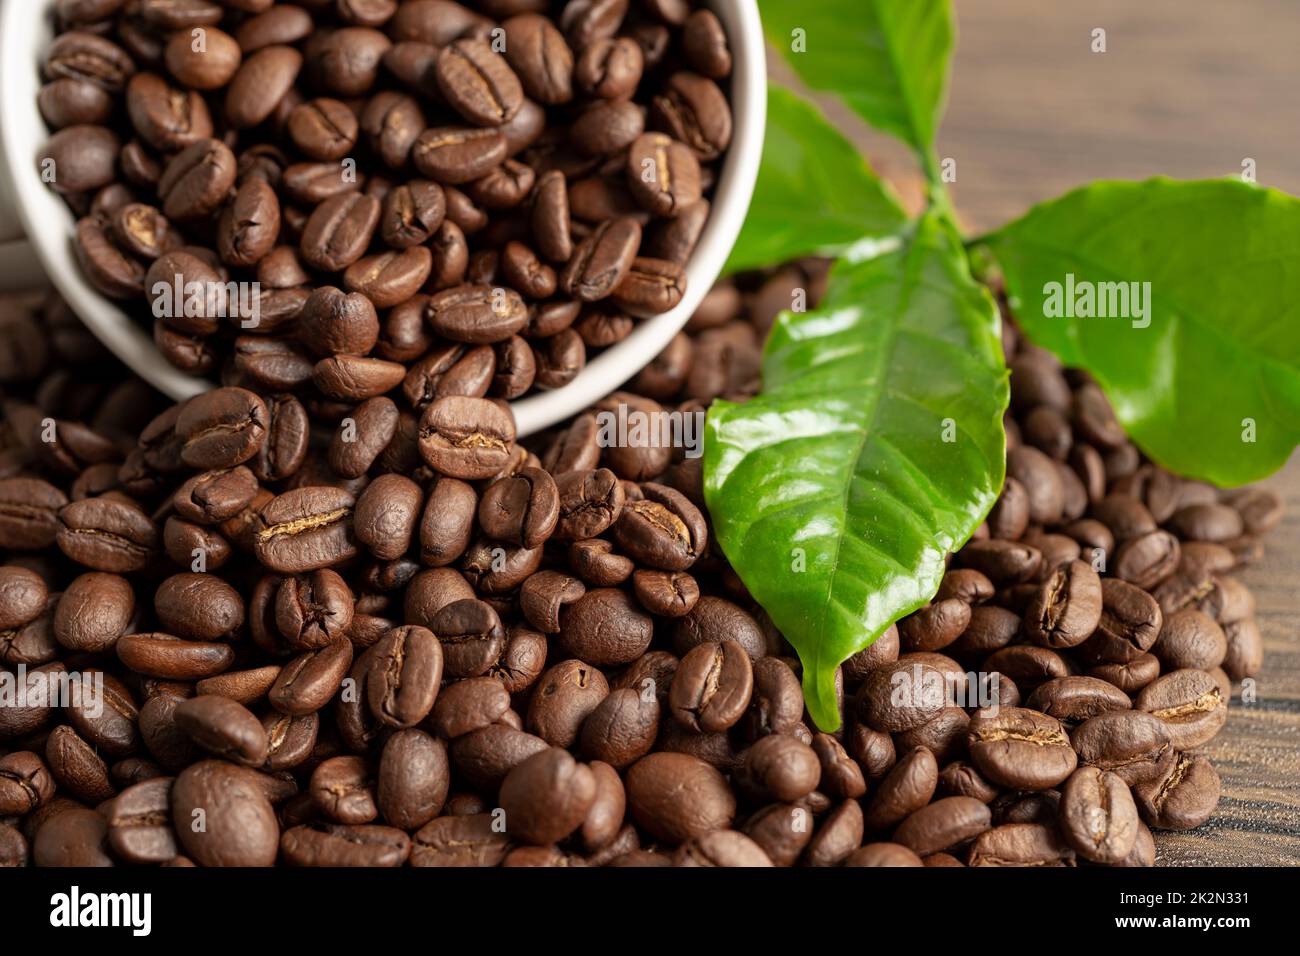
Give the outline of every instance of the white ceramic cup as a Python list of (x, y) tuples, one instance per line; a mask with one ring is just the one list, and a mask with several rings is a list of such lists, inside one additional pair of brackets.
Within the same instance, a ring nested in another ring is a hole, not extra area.
[[(52, 0), (0, 0), (0, 286), (24, 287), (18, 283), (32, 267), (20, 242), (5, 256), (5, 242), (25, 237), (55, 287), (96, 336), (130, 368), (175, 400), (187, 399), (212, 385), (174, 368), (160, 355), (146, 329), (92, 287), (81, 274), (74, 250), (75, 219), (63, 200), (41, 180), (37, 161), (50, 134), (37, 108), (41, 60), (53, 37)], [(674, 310), (639, 323), (629, 336), (592, 359), (570, 385), (511, 403), (521, 437), (560, 422), (614, 391), (654, 358), (686, 323), (717, 278), (741, 229), (753, 191), (762, 149), (766, 110), (766, 67), (763, 37), (756, 0), (707, 0), (726, 28), (734, 61), (730, 92), (734, 123), (733, 138), (715, 189), (709, 221), (687, 266), (687, 292)], [(38, 284), (41, 277), (32, 275), (27, 287)]]

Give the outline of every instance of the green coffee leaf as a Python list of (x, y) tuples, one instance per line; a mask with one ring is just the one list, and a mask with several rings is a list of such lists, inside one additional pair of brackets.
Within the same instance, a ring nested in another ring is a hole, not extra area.
[(1149, 456), (1173, 472), (1231, 486), (1263, 478), (1283, 465), (1300, 438), (1300, 200), (1233, 180), (1177, 182), (1162, 178), (1141, 182), (1098, 182), (1041, 205), (985, 240), (1004, 270), (1016, 318), (1031, 338), (1070, 365), (1085, 368), (1097, 378), (1133, 439)]
[(834, 255), (866, 236), (880, 236), (895, 232), (907, 222), (905, 213), (855, 149), (822, 116), (815, 107), (788, 90), (774, 86), (769, 89), (767, 129), (758, 179), (746, 221), (725, 269), (729, 272), (768, 266), (806, 255)]
[(869, 123), (913, 146), (923, 156), (929, 157), (944, 103), (955, 30), (949, 0), (761, 0), (760, 9), (768, 41), (779, 50), (809, 87), (837, 94)]
[(764, 392), (744, 405), (717, 401), (707, 416), (705, 451), (705, 492), (717, 539), (744, 583), (801, 655), (806, 704), (817, 725), (829, 732), (839, 725), (833, 678), (839, 663), (871, 643), (892, 621), (929, 601), (942, 580), (945, 554), (960, 547), (983, 519), (999, 492), (1004, 476), (1003, 414), (1009, 390), (999, 342), (997, 310), (988, 293), (972, 280), (959, 241), (933, 214), (919, 222), (915, 235), (870, 259), (840, 261), (833, 269), (825, 302), (812, 313), (781, 313), (764, 352)]

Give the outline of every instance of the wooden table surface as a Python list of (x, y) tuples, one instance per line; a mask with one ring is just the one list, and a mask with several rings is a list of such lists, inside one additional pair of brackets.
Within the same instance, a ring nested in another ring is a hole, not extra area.
[[(1294, 101), (1300, 75), (1300, 3), (1288, 0), (1101, 0), (957, 0), (958, 40), (948, 109), (939, 133), (938, 155), (956, 160), (955, 202), (973, 234), (994, 228), (1020, 215), (1031, 206), (1096, 178), (1204, 178), (1240, 174), (1244, 158), (1254, 159), (1258, 182), (1300, 196), (1300, 115)], [(1234, 698), (1225, 730), (1205, 749), (1223, 778), (1224, 794), (1213, 820), (1192, 832), (1157, 834), (1159, 862), (1166, 865), (1300, 865), (1300, 584), (1300, 455), (1265, 483), (1288, 501), (1288, 517), (1269, 537), (1264, 561), (1239, 573), (1255, 594), (1266, 651), (1253, 705)], [(822, 97), (825, 112), (865, 148), (880, 171), (896, 182), (909, 182), (911, 161), (907, 151), (869, 130), (851, 114)], [(1090, 52), (1093, 28), (1106, 30), (1107, 53)], [(920, 193), (902, 185), (903, 198), (915, 201)], [(772, 72), (784, 82), (790, 75), (778, 64)]]

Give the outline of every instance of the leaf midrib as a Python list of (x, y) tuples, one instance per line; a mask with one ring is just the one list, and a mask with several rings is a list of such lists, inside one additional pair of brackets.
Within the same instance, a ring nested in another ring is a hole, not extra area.
[[(860, 437), (853, 456), (853, 463), (839, 499), (841, 512), (847, 525), (849, 510), (849, 497), (852, 481), (879, 417), (881, 407), (890, 389), (887, 381), (889, 364), (895, 349), (903, 312), (913, 290), (914, 255), (921, 239), (918, 235), (903, 256), (903, 272), (899, 282), (899, 294), (889, 317), (887, 343), (878, 352), (872, 378), (880, 382), (878, 393), (871, 404), (862, 426), (858, 429)], [(840, 571), (840, 556), (847, 530), (842, 527), (836, 537), (832, 567), (820, 613), (817, 618), (817, 639), (814, 672), (819, 674), (823, 649), (827, 642), (823, 631)]]
[(872, 0), (872, 4), (876, 11), (877, 20), (881, 27), (881, 34), (884, 39), (884, 46), (905, 107), (906, 115), (913, 148), (919, 151), (925, 148), (917, 123), (915, 93), (905, 81), (901, 62), (895, 48), (892, 22), (889, 29), (885, 29), (885, 20), (878, 2)]

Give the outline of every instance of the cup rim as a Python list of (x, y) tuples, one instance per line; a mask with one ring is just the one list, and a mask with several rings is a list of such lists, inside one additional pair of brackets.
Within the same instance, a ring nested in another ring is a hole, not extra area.
[[(55, 0), (0, 0), (0, 125), (0, 159), (11, 180), (14, 210), (31, 246), (51, 282), (87, 327), (129, 368), (175, 401), (185, 400), (216, 385), (175, 368), (163, 358), (147, 330), (89, 284), (82, 273), (75, 251), (75, 217), (64, 201), (40, 179), (37, 161), (50, 134), (37, 105), (41, 60), (53, 37), (50, 8)], [(673, 310), (639, 322), (632, 333), (591, 360), (568, 386), (540, 392), (510, 403), (520, 438), (546, 428), (590, 407), (634, 377), (683, 328), (719, 276), (743, 225), (756, 183), (765, 129), (767, 89), (765, 44), (756, 0), (706, 0), (726, 29), (733, 59), (730, 96), (734, 130), (712, 200), (709, 219), (686, 268), (689, 283), (682, 301)]]

